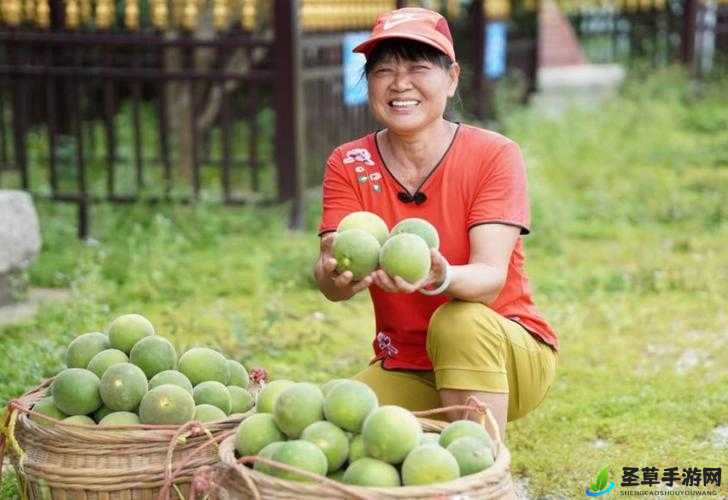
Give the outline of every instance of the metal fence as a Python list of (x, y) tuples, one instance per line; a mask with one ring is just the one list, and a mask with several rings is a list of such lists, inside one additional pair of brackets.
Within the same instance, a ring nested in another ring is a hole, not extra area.
[(565, 0), (558, 0), (559, 5), (568, 16), (582, 44), (588, 59), (594, 63), (616, 62), (628, 65), (647, 62), (657, 66), (664, 65), (680, 61), (688, 66), (697, 78), (725, 67), (728, 50), (728, 0), (651, 0), (627, 1), (576, 2)]

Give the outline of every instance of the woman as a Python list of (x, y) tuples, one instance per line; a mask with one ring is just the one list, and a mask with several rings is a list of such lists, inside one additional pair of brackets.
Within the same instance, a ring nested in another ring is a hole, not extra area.
[[(418, 8), (406, 8), (380, 15), (369, 38), (353, 50), (366, 56), (365, 70), (370, 110), (383, 129), (336, 148), (328, 159), (324, 176), (320, 255), (313, 271), (320, 289), (329, 300), (341, 302), (368, 288), (374, 305), (377, 332), (373, 344), (375, 356), (369, 367), (354, 377), (372, 386), (382, 404), (396, 404), (416, 411), (464, 403), (472, 395), (490, 407), (505, 438), (505, 422), (522, 417), (540, 404), (553, 380), (557, 362), (558, 338), (534, 306), (525, 274), (521, 235), (528, 234), (530, 225), (524, 162), (517, 144), (497, 133), (448, 121), (443, 116), (448, 99), (455, 94), (460, 71), (446, 20), (436, 12)], [(432, 270), (423, 281), (411, 284), (378, 270), (355, 282), (350, 272), (337, 273), (331, 249), (340, 220), (349, 213), (364, 210), (378, 214), (391, 227), (404, 218), (424, 217), (438, 229), (441, 243), (439, 250), (431, 250)]]

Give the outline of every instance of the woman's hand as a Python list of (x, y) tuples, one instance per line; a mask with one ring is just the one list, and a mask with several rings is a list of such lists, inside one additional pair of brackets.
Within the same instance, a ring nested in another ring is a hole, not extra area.
[(390, 277), (383, 269), (378, 269), (372, 273), (374, 283), (386, 292), (395, 293), (412, 293), (422, 288), (428, 287), (431, 285), (438, 286), (445, 280), (448, 262), (437, 249), (431, 249), (431, 265), (430, 272), (423, 278), (415, 283), (410, 283), (398, 276)]
[(332, 246), (338, 233), (334, 232), (322, 237), (320, 243), (320, 265), (326, 279), (330, 280), (341, 293), (350, 297), (359, 292), (369, 287), (373, 282), (373, 273), (357, 281), (354, 281), (352, 271), (346, 271), (340, 273), (336, 270), (337, 266), (337, 262), (332, 253)]

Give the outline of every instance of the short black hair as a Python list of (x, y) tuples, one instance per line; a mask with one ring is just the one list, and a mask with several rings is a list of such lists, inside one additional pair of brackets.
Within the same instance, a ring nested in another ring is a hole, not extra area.
[(372, 51), (368, 56), (364, 68), (364, 76), (367, 77), (375, 65), (383, 60), (393, 59), (413, 62), (425, 60), (442, 68), (447, 71), (453, 63), (452, 59), (448, 55), (433, 47), (427, 44), (413, 40), (397, 38), (381, 41)]

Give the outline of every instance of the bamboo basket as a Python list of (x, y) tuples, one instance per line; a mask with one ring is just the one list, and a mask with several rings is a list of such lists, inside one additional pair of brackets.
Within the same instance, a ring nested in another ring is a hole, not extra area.
[[(492, 450), (494, 454), (494, 464), (482, 472), (466, 476), (453, 481), (424, 486), (388, 488), (371, 488), (345, 485), (327, 478), (256, 456), (235, 458), (234, 437), (226, 438), (219, 447), (220, 465), (213, 470), (202, 471), (195, 479), (196, 491), (192, 491), (192, 497), (201, 492), (207, 493), (212, 498), (218, 500), (246, 499), (267, 500), (289, 500), (356, 499), (365, 500), (382, 499), (441, 500), (445, 498), (478, 499), (516, 499), (510, 468), (510, 453), (501, 440), (497, 425), (490, 413), (481, 404), (477, 405), (470, 401), (467, 406), (455, 406), (422, 412), (415, 412), (425, 432), (441, 432), (449, 423), (424, 417), (454, 410), (477, 411), (492, 438)], [(280, 479), (248, 468), (243, 464), (258, 461), (274, 467), (295, 471), (310, 478), (313, 482), (299, 482)]]
[[(66, 424), (29, 410), (46, 392), (51, 383), (51, 379), (10, 403), (5, 417), (0, 440), (0, 479), (2, 470), (3, 451), (7, 451), (18, 475), (22, 497), (34, 500), (114, 500), (187, 498), (190, 493), (193, 475), (200, 469), (218, 463), (218, 442), (233, 435), (238, 425), (250, 412), (221, 421), (207, 424), (192, 422), (179, 426), (144, 425), (95, 427)], [(46, 420), (45, 425), (38, 425), (38, 419)]]

